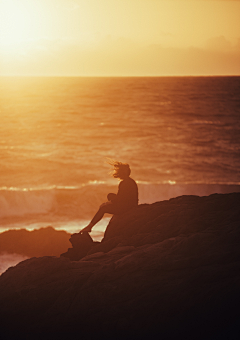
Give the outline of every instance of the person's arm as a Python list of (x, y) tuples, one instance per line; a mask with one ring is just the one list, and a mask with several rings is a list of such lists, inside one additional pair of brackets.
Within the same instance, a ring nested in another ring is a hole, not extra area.
[(124, 201), (125, 196), (124, 191), (124, 183), (122, 180), (119, 184), (118, 189), (118, 191), (114, 200), (114, 204), (119, 204)]

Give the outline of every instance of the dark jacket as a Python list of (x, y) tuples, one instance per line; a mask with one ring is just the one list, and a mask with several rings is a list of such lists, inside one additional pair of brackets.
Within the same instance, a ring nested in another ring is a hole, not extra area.
[(121, 211), (126, 211), (138, 205), (138, 188), (136, 183), (132, 178), (128, 177), (127, 179), (122, 180), (119, 184), (118, 188), (118, 192), (115, 199), (113, 203), (117, 208), (123, 210)]

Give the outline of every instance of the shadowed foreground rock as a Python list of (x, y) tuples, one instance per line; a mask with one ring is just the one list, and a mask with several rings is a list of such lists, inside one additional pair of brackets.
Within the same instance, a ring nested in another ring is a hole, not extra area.
[(88, 250), (88, 255), (78, 261), (72, 261), (63, 257), (53, 257), (31, 258), (6, 271), (0, 278), (0, 308), (1, 334), (4, 339), (16, 338), (47, 339), (59, 338), (86, 339), (104, 338), (111, 339), (235, 339), (239, 338), (240, 265), (240, 193), (221, 195), (216, 194), (207, 197), (185, 196), (149, 205), (141, 205), (134, 211), (111, 220), (103, 242)]

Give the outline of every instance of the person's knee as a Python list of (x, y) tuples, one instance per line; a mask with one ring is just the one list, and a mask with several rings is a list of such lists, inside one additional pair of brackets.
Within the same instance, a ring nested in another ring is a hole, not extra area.
[(102, 214), (105, 214), (106, 210), (105, 212), (106, 208), (104, 205), (102, 205), (99, 207), (98, 214), (104, 215)]
[(114, 202), (113, 201), (115, 200), (117, 195), (113, 193), (109, 193), (107, 196), (108, 201)]
[(99, 211), (99, 213), (103, 214), (108, 213), (113, 214), (115, 210), (114, 205), (110, 203), (105, 205), (100, 206)]

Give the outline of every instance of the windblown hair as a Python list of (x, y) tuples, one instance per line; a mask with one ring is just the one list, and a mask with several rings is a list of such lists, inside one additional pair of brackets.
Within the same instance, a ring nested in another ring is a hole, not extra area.
[(117, 161), (112, 161), (108, 163), (113, 166), (113, 171), (112, 176), (115, 178), (124, 179), (130, 176), (131, 171), (129, 166), (130, 165), (126, 163), (122, 163)]

